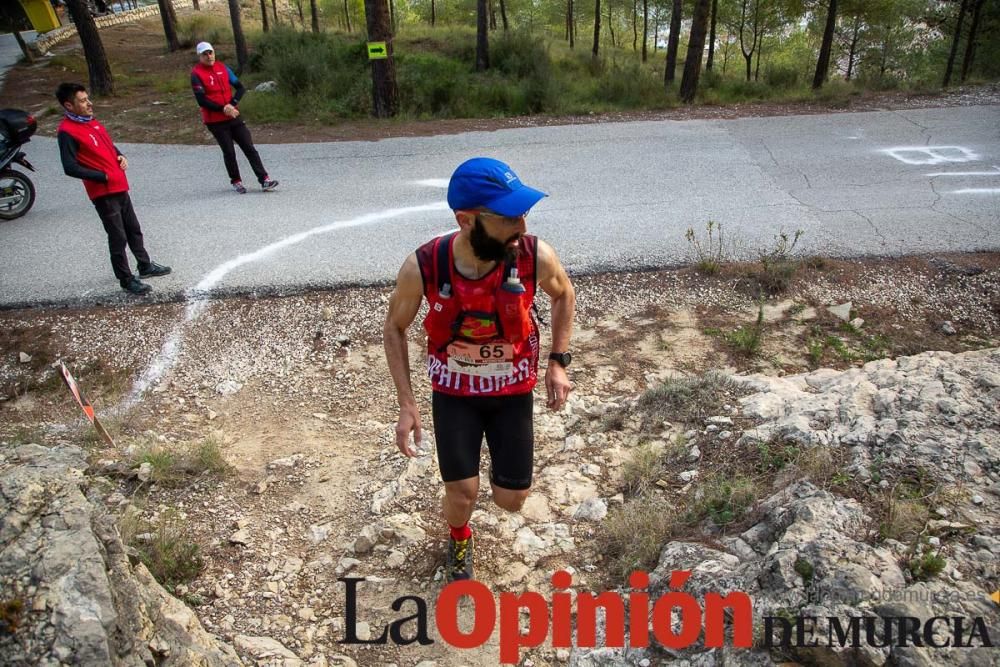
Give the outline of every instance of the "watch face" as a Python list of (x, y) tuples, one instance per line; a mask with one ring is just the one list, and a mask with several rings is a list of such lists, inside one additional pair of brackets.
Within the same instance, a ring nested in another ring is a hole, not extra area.
[(550, 359), (554, 360), (562, 366), (566, 367), (570, 364), (572, 359), (572, 355), (568, 352), (562, 353), (554, 353), (550, 354)]

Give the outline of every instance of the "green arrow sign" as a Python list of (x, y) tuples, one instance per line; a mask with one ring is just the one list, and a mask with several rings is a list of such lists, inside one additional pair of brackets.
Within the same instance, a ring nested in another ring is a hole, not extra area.
[(386, 59), (388, 56), (386, 42), (382, 41), (377, 42), (367, 42), (368, 56), (370, 60), (381, 59)]

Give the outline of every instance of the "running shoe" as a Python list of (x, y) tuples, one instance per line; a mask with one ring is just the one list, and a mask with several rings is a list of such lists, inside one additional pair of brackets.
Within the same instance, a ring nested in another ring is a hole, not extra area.
[(152, 287), (142, 282), (133, 276), (133, 277), (128, 280), (121, 283), (122, 289), (134, 295), (143, 295), (152, 291)]
[(263, 191), (270, 191), (275, 189), (280, 183), (276, 180), (266, 179), (261, 183), (261, 187)]
[(167, 275), (171, 273), (171, 267), (160, 265), (154, 262), (150, 262), (147, 266), (139, 265), (138, 270), (140, 278), (158, 277)]
[(462, 540), (449, 539), (449, 547), (445, 571), (445, 577), (448, 583), (458, 580), (468, 580), (473, 578), (473, 539), (471, 535), (468, 539)]
[(239, 194), (246, 194), (248, 189), (243, 185), (241, 181), (237, 181), (232, 183), (232, 189)]

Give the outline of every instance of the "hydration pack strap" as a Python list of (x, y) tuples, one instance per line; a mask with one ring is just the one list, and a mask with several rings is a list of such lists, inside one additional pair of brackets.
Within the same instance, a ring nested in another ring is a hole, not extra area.
[(450, 248), (452, 240), (457, 232), (454, 232), (446, 236), (439, 238), (436, 256), (436, 268), (437, 290), (439, 298), (449, 298), (452, 296), (450, 256)]

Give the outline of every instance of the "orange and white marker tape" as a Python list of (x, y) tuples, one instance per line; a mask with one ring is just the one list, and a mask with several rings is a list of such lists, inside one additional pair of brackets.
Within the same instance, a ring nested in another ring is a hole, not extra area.
[(59, 366), (61, 375), (64, 381), (83, 411), (85, 416), (95, 428), (104, 441), (114, 448), (116, 445), (110, 435), (99, 421), (95, 411), (91, 403), (83, 394), (76, 381), (64, 363), (60, 362)]

